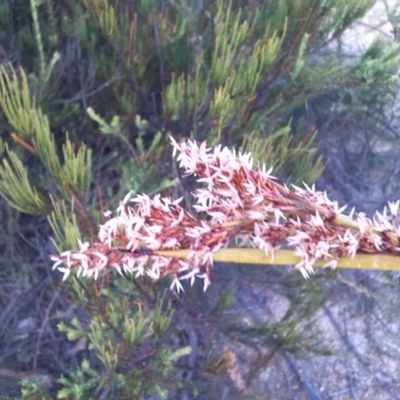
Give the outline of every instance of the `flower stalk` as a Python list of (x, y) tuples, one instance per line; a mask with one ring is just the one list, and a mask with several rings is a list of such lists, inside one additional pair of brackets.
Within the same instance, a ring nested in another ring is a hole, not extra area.
[[(242, 264), (277, 265), (296, 265), (301, 261), (300, 257), (294, 254), (293, 250), (281, 249), (275, 250), (273, 255), (269, 255), (259, 249), (251, 248), (224, 248), (213, 253), (213, 261), (218, 262), (222, 262)], [(336, 267), (341, 268), (378, 270), (393, 271), (400, 271), (400, 260), (399, 256), (385, 253), (367, 254), (361, 254), (357, 253), (354, 257), (350, 256), (343, 256), (337, 260)], [(189, 250), (161, 250), (153, 252), (159, 256), (172, 257), (183, 259), (187, 258), (189, 254)], [(326, 261), (324, 260), (316, 260), (313, 267), (326, 267)]]
[(73, 268), (77, 269), (79, 275), (97, 278), (99, 274), (114, 268), (120, 273), (133, 273), (137, 276), (146, 274), (156, 280), (168, 274), (173, 274), (172, 288), (182, 289), (181, 281), (202, 278), (206, 288), (210, 281), (210, 269), (214, 261), (262, 264), (293, 264), (306, 278), (314, 271), (313, 266), (400, 270), (400, 232), (397, 222), (399, 203), (389, 203), (389, 216), (386, 208), (382, 214), (377, 212), (371, 220), (363, 213), (344, 215), (336, 202), (330, 200), (324, 192), (316, 191), (314, 187), (288, 187), (277, 182), (265, 165), (253, 167), (253, 160), (250, 154), (241, 154), (223, 147), (207, 148), (205, 142), (199, 145), (191, 140), (179, 144), (171, 137), (174, 154), (185, 175), (197, 177), (198, 188), (192, 193), (195, 203), (193, 207), (201, 217), (195, 217), (180, 205), (182, 199), (175, 200), (157, 195), (153, 199), (143, 194), (131, 199), (129, 194), (120, 204), (116, 216), (112, 217), (110, 211), (105, 215), (108, 219), (100, 228), (98, 242), (80, 243), (80, 249), (68, 251), (53, 257), (54, 267), (63, 272), (65, 279)]

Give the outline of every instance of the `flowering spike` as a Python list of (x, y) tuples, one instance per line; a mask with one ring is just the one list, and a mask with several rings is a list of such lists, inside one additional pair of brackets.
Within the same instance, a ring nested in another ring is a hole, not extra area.
[[(180, 205), (182, 199), (173, 199), (157, 195), (152, 198), (144, 194), (133, 196), (129, 192), (120, 203), (115, 216), (107, 211), (105, 223), (99, 228), (99, 240), (91, 243), (78, 241), (78, 250), (64, 252), (51, 258), (54, 263), (53, 268), (63, 273), (63, 281), (67, 278), (71, 270), (76, 268), (79, 276), (96, 278), (110, 269), (116, 269), (119, 274), (132, 273), (137, 277), (147, 275), (156, 280), (168, 274), (174, 274), (170, 289), (183, 290), (181, 280), (188, 280), (192, 285), (196, 278), (203, 279), (205, 290), (210, 283), (210, 269), (213, 263), (213, 254), (229, 244), (234, 239), (242, 239), (243, 245), (250, 244), (260, 249), (273, 260), (274, 249), (285, 243), (300, 259), (296, 266), (306, 279), (313, 273), (313, 263), (322, 261), (327, 266), (336, 266), (339, 258), (343, 256), (354, 256), (358, 253), (391, 252), (397, 255), (400, 251), (400, 230), (395, 224), (400, 202), (389, 203), (390, 215), (378, 213), (371, 220), (362, 213), (355, 214), (353, 209), (348, 218), (340, 213), (345, 209), (327, 197), (326, 193), (317, 191), (314, 185), (302, 188), (292, 185), (292, 189), (278, 183), (264, 164), (254, 169), (251, 154), (242, 154), (221, 146), (208, 149), (205, 142), (198, 144), (191, 140), (180, 143), (170, 136), (173, 153), (185, 175), (195, 175), (199, 187), (193, 194), (195, 202), (194, 209), (205, 216), (202, 220), (192, 215)], [(186, 251), (184, 258), (179, 255), (181, 251)]]

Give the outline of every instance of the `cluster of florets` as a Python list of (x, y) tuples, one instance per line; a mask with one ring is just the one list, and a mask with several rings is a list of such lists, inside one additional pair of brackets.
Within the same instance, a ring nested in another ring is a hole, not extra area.
[[(178, 143), (171, 137), (171, 142), (178, 161), (185, 175), (195, 175), (199, 187), (192, 193), (197, 217), (191, 214), (180, 205), (182, 199), (175, 200), (157, 195), (152, 199), (143, 194), (132, 198), (128, 194), (117, 209), (116, 216), (112, 217), (110, 212), (106, 213), (107, 220), (100, 228), (98, 241), (90, 243), (79, 243), (81, 249), (68, 251), (53, 257), (54, 267), (64, 273), (64, 280), (75, 267), (79, 275), (97, 278), (100, 273), (115, 268), (120, 274), (133, 272), (136, 276), (147, 275), (156, 280), (168, 274), (173, 274), (172, 288), (182, 289), (181, 280), (189, 280), (193, 283), (196, 277), (204, 279), (205, 288), (209, 283), (210, 269), (215, 251), (227, 246), (234, 239), (247, 246), (252, 245), (271, 255), (276, 247), (285, 246), (294, 251), (301, 259), (297, 266), (306, 278), (313, 270), (313, 262), (322, 259), (326, 261), (326, 265), (334, 267), (338, 258), (344, 255), (354, 255), (358, 252), (400, 251), (400, 232), (396, 223), (399, 203), (389, 203), (390, 215), (377, 213), (372, 220), (361, 213), (347, 218), (352, 224), (338, 224), (338, 217), (342, 211), (336, 202), (329, 200), (326, 194), (309, 187), (300, 188), (295, 186), (291, 189), (278, 183), (264, 165), (254, 168), (251, 154), (242, 154), (221, 146), (209, 148), (203, 143), (199, 145), (193, 141)], [(184, 259), (159, 255), (156, 251), (188, 249), (190, 254)]]

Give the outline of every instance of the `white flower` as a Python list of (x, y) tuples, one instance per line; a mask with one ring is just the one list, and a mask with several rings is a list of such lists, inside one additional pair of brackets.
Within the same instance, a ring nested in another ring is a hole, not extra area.
[(388, 204), (390, 211), (393, 217), (398, 215), (399, 204), (400, 206), (400, 200), (395, 201), (397, 202), (389, 202)]
[(79, 247), (79, 251), (82, 252), (83, 252), (90, 248), (88, 247), (90, 246), (89, 242), (86, 242), (82, 243), (80, 239), (77, 239)]
[(283, 213), (277, 208), (274, 211), (275, 220), (275, 224), (279, 224), (280, 219), (287, 220), (287, 219)]
[(68, 277), (70, 273), (70, 268), (66, 268), (60, 267), (57, 269), (64, 274), (62, 280), (63, 281), (65, 281)]
[(54, 270), (58, 268), (59, 266), (60, 265), (64, 263), (64, 259), (56, 256), (51, 256), (51, 259), (54, 263), (52, 267), (52, 270)]
[(374, 220), (374, 224), (375, 226), (379, 231), (392, 230), (393, 228), (392, 224), (389, 221), (386, 216), (383, 215), (377, 211), (375, 213)]
[(344, 236), (338, 235), (338, 239), (340, 243), (341, 243), (345, 246), (347, 250), (347, 254), (348, 254), (352, 257), (354, 257), (357, 251), (359, 246), (359, 242), (357, 238), (353, 235), (349, 228), (344, 232)]
[(192, 287), (193, 285), (195, 280), (196, 274), (197, 274), (201, 271), (200, 270), (199, 268), (192, 268), (187, 274), (179, 276), (179, 280), (189, 280), (190, 278), (190, 283)]
[(311, 225), (314, 227), (320, 227), (324, 226), (324, 222), (320, 215), (318, 211), (317, 210), (315, 215), (311, 215), (310, 220)]
[(184, 289), (182, 285), (177, 276), (175, 276), (172, 281), (171, 285), (170, 286), (170, 290), (173, 290), (175, 287), (178, 293), (179, 293), (180, 290), (184, 291)]
[(197, 277), (204, 280), (204, 283), (203, 290), (206, 291), (211, 282), (210, 281), (208, 275), (205, 273), (197, 275)]
[(331, 258), (332, 256), (329, 251), (332, 249), (337, 247), (337, 245), (331, 244), (328, 243), (323, 241), (319, 241), (316, 245), (315, 247), (314, 254), (315, 258), (318, 259), (326, 257)]

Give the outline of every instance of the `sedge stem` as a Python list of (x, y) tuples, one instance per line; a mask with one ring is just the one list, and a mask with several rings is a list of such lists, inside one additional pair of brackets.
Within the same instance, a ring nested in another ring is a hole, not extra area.
[[(292, 251), (284, 249), (275, 250), (273, 255), (267, 255), (263, 250), (252, 248), (226, 248), (213, 252), (213, 260), (219, 262), (227, 262), (251, 264), (280, 265), (295, 265), (301, 261), (301, 258)], [(400, 271), (400, 257), (396, 255), (385, 253), (375, 253), (371, 254), (359, 253), (353, 257), (349, 256), (343, 256), (337, 259), (337, 267), (340, 268)], [(172, 257), (182, 259), (186, 259), (191, 250), (182, 249), (184, 250), (155, 250), (154, 254), (167, 257)], [(317, 267), (322, 267), (330, 260), (318, 260), (313, 264)]]

